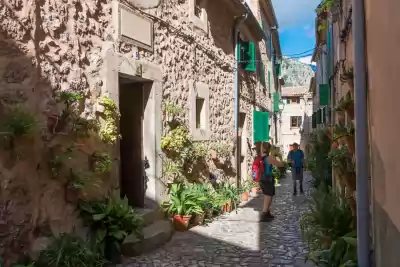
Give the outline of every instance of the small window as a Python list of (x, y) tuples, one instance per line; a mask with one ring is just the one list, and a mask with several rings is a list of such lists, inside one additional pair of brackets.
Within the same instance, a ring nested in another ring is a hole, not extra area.
[(205, 116), (204, 99), (202, 98), (196, 98), (196, 129), (204, 129), (205, 127)]
[(203, 10), (202, 8), (202, 4), (203, 0), (195, 0), (195, 16), (199, 18), (201, 18)]
[(297, 128), (301, 127), (302, 121), (302, 117), (300, 116), (291, 116), (290, 118), (291, 124), (291, 128)]

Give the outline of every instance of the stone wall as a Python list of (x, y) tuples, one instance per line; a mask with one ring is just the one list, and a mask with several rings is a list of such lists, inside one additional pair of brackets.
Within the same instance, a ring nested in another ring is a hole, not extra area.
[[(19, 104), (29, 113), (33, 114), (37, 122), (37, 126), (32, 134), (17, 140), (14, 150), (0, 150), (0, 232), (9, 234), (0, 235), (0, 253), (12, 260), (22, 253), (31, 253), (36, 250), (41, 237), (66, 232), (81, 232), (82, 227), (77, 215), (76, 205), (66, 201), (66, 181), (53, 179), (48, 165), (52, 158), (54, 149), (66, 148), (75, 142), (78, 146), (74, 168), (88, 171), (88, 156), (96, 151), (115, 152), (112, 147), (101, 142), (97, 134), (92, 131), (89, 138), (79, 138), (54, 133), (50, 126), (54, 114), (59, 114), (62, 108), (55, 100), (54, 93), (65, 90), (83, 93), (84, 99), (79, 102), (80, 115), (84, 120), (95, 119), (101, 122), (102, 109), (98, 109), (101, 96), (113, 96), (117, 87), (111, 86), (107, 76), (103, 75), (107, 67), (105, 60), (107, 54), (124, 59), (146, 61), (158, 66), (162, 71), (162, 98), (185, 108), (185, 120), (189, 123), (190, 91), (190, 82), (201, 82), (209, 86), (210, 106), (210, 137), (207, 144), (211, 147), (218, 143), (234, 144), (234, 93), (233, 88), (234, 74), (231, 32), (233, 17), (228, 9), (218, 1), (207, 1), (206, 7), (209, 29), (207, 33), (193, 27), (188, 14), (188, 1), (165, 1), (156, 9), (145, 10), (154, 18), (154, 53), (136, 49), (132, 44), (113, 39), (115, 26), (112, 21), (112, 2), (108, 0), (40, 0), (1, 0), (0, 5), (0, 111), (2, 118), (13, 105)], [(254, 105), (266, 110), (270, 107), (269, 95), (260, 88), (257, 74), (240, 71), (241, 83), (240, 91), (242, 98), (240, 105), (241, 112), (245, 112), (248, 132), (248, 144), (252, 144), (252, 112)], [(113, 172), (105, 177), (98, 177), (99, 190), (86, 189), (83, 194), (89, 198), (102, 197), (112, 194), (118, 187), (117, 160)], [(231, 178), (233, 174), (216, 171), (217, 167), (209, 160), (210, 169), (223, 179)], [(246, 155), (251, 155), (250, 147), (246, 146)], [(246, 161), (251, 162), (252, 158), (248, 156)]]
[[(100, 96), (103, 82), (99, 72), (103, 62), (102, 58), (108, 44), (112, 44), (112, 40), (108, 41), (111, 11), (110, 3), (106, 1), (22, 1), (6, 0), (0, 2), (0, 115), (2, 128), (5, 119), (14, 113), (9, 109), (20, 103), (22, 110), (34, 115), (36, 122), (32, 133), (15, 140), (14, 149), (5, 149), (6, 141), (2, 141), (2, 148), (0, 154), (0, 233), (0, 254), (12, 263), (18, 255), (32, 252), (37, 249), (42, 237), (63, 232), (81, 231), (82, 227), (77, 215), (76, 204), (67, 202), (65, 195), (68, 181), (63, 178), (53, 178), (48, 163), (55, 158), (54, 152), (78, 144), (72, 167), (76, 170), (88, 171), (88, 156), (95, 151), (109, 151), (109, 147), (98, 140), (98, 135), (92, 132), (90, 138), (79, 138), (59, 132), (54, 133), (54, 116), (60, 113), (64, 106), (56, 103), (54, 95), (55, 91), (70, 90), (82, 93), (86, 98), (78, 103), (82, 120), (96, 118), (94, 107)], [(103, 197), (111, 192), (110, 179), (106, 177), (97, 177), (100, 190), (96, 190), (96, 197)], [(87, 188), (84, 192), (88, 198), (92, 189)]]

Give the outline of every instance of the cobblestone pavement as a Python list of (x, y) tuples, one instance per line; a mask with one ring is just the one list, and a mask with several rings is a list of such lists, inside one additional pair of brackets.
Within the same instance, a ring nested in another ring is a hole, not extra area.
[[(121, 265), (125, 267), (144, 266), (208, 266), (212, 267), (223, 266), (248, 266), (259, 267), (263, 266), (278, 267), (304, 267), (313, 266), (304, 263), (305, 247), (300, 237), (299, 220), (301, 212), (305, 210), (307, 196), (292, 196), (292, 181), (289, 174), (277, 188), (277, 193), (272, 210), (276, 218), (273, 222), (259, 223), (259, 214), (262, 208), (262, 195), (255, 197), (235, 212), (222, 216), (206, 226), (198, 226), (187, 232), (175, 233), (171, 241), (161, 248), (143, 256), (128, 259)], [(310, 174), (304, 173), (305, 181), (310, 180)], [(304, 188), (307, 188), (307, 181)]]

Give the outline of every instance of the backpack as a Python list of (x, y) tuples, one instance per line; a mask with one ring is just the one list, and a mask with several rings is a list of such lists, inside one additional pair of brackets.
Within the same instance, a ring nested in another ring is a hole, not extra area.
[(252, 178), (254, 182), (259, 182), (260, 180), (264, 180), (265, 174), (265, 168), (264, 161), (264, 157), (260, 156), (257, 156), (254, 160), (252, 166)]

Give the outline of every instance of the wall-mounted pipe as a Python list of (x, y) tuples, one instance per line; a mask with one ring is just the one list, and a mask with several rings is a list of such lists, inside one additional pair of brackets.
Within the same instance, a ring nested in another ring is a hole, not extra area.
[(368, 155), (369, 151), (368, 146), (368, 126), (367, 103), (367, 93), (365, 47), (365, 19), (364, 0), (353, 0), (352, 24), (352, 28), (354, 52), (354, 84), (355, 90), (354, 94), (355, 124), (355, 142), (356, 148), (355, 155), (356, 159), (357, 189), (356, 193), (357, 199), (357, 245), (358, 265), (361, 267), (370, 267), (370, 237), (369, 232), (370, 228), (369, 197), (369, 170)]
[(239, 33), (239, 28), (242, 23), (247, 19), (248, 15), (248, 10), (243, 15), (235, 18), (232, 36), (234, 50), (234, 118), (235, 126), (236, 148), (236, 179), (237, 187), (240, 188), (240, 169), (241, 149), (240, 144), (241, 146), (241, 134), (239, 130), (239, 120), (240, 104), (239, 81), (239, 61), (238, 57), (239, 51), (238, 52), (239, 47), (238, 43)]

